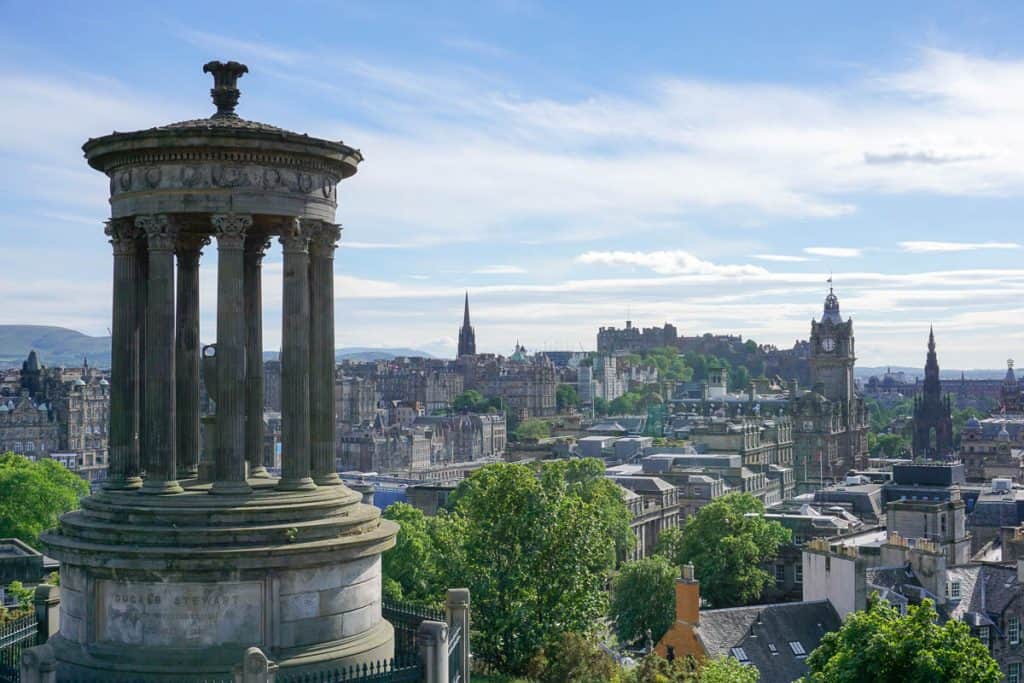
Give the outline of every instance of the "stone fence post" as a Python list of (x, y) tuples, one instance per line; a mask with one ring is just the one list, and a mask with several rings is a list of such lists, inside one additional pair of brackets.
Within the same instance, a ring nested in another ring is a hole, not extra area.
[(59, 617), (60, 591), (59, 587), (47, 584), (41, 584), (36, 587), (33, 597), (34, 610), (37, 622), (38, 642), (45, 643), (50, 637), (59, 631)]
[(417, 633), (417, 644), (422, 666), (423, 678), (423, 683), (449, 683), (448, 670), (448, 625), (442, 622), (425, 620), (420, 623)]
[(459, 629), (461, 633), (460, 639), (457, 649), (459, 659), (461, 666), (461, 683), (469, 683), (470, 677), (470, 590), (465, 588), (453, 588), (448, 590), (445, 605), (447, 623), (451, 630)]
[(253, 646), (246, 650), (242, 663), (234, 666), (234, 683), (274, 683), (278, 665), (270, 661), (258, 647)]
[(43, 644), (21, 651), (20, 678), (21, 683), (57, 683), (56, 660), (51, 645)]

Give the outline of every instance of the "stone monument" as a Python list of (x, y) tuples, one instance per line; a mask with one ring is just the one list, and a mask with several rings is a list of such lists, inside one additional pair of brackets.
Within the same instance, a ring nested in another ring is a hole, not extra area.
[[(42, 536), (47, 554), (61, 561), (60, 632), (50, 640), (62, 677), (81, 679), (191, 680), (228, 675), (250, 646), (258, 647), (288, 673), (387, 659), (393, 655), (393, 629), (381, 614), (380, 554), (394, 544), (397, 527), (340, 482), (334, 464), (333, 373), (334, 364), (333, 253), (341, 231), (335, 220), (338, 182), (355, 174), (363, 155), (349, 146), (242, 119), (235, 112), (245, 64), (211, 62), (202, 69), (214, 76), (212, 117), (88, 140), (83, 147), (89, 165), (109, 176), (111, 215), (105, 230), (113, 247), (113, 319), (109, 478), (100, 492), (82, 501), (82, 509), (62, 516), (59, 528)], [(261, 262), (274, 237), (283, 246), (282, 393), (282, 465), (279, 479), (269, 475), (262, 459), (263, 419)], [(217, 255), (216, 354), (212, 361), (216, 410), (212, 431), (212, 461), (200, 470), (199, 415), (200, 348), (198, 302), (200, 256), (213, 240)]]

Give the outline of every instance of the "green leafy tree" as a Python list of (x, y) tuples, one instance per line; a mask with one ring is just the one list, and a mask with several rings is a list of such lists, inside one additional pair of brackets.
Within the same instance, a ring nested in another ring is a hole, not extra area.
[(621, 642), (633, 643), (645, 638), (649, 629), (654, 642), (658, 642), (675, 620), (675, 580), (678, 574), (676, 567), (665, 557), (656, 555), (650, 558), (623, 564), (612, 585), (610, 615), (614, 620), (617, 634)]
[(578, 395), (575, 387), (570, 384), (559, 384), (556, 390), (556, 406), (559, 411), (565, 411), (578, 405)]
[(595, 415), (604, 416), (609, 414), (609, 402), (605, 399), (601, 397), (595, 397), (593, 403)]
[(896, 434), (881, 434), (873, 437), (869, 433), (869, 450), (872, 455), (882, 455), (888, 457), (894, 457), (909, 453), (911, 446), (910, 439), (902, 435)]
[(736, 660), (725, 656), (721, 656), (703, 661), (698, 670), (697, 683), (757, 683), (759, 679), (759, 672), (755, 667), (742, 664)]
[(729, 380), (732, 390), (737, 391), (743, 391), (747, 389), (750, 382), (750, 374), (748, 370), (745, 366), (740, 365), (735, 368), (730, 375)]
[(90, 492), (88, 483), (56, 461), (50, 459), (30, 460), (20, 455), (7, 453), (0, 456), (0, 537), (15, 537), (34, 547), (39, 547), (39, 535), (47, 529), (55, 527), (61, 514), (79, 508), (79, 500)]
[(424, 604), (439, 603), (444, 589), (439, 585), (438, 549), (431, 532), (429, 519), (418, 509), (406, 503), (398, 502), (389, 506), (383, 513), (383, 517), (400, 524), (395, 547), (384, 554), (382, 559), (383, 587), (385, 596), (391, 599), (402, 600)]
[[(613, 521), (625, 519), (628, 534), (628, 512), (620, 497), (610, 497), (615, 485), (599, 483), (590, 474), (601, 466), (581, 461), (562, 461), (543, 465), (539, 476), (524, 465), (500, 463), (482, 467), (461, 483), (448, 501), (453, 515), (462, 519), (458, 555), (447, 562), (449, 585), (464, 585), (471, 590), (474, 602), (474, 654), (504, 672), (522, 675), (535, 654), (565, 632), (586, 634), (607, 610), (604, 584), (615, 560), (617, 529)], [(613, 500), (622, 512), (617, 516), (601, 508)]]
[(592, 638), (574, 632), (565, 632), (532, 657), (528, 667), (528, 676), (539, 683), (608, 683), (620, 680), (621, 671), (613, 659), (598, 647)]
[(33, 590), (24, 586), (21, 581), (16, 580), (11, 582), (7, 587), (6, 592), (17, 602), (18, 608), (24, 610), (32, 607), (33, 595)]
[(1003, 678), (997, 663), (980, 640), (972, 636), (968, 626), (958, 620), (951, 620), (939, 626), (932, 601), (925, 599), (920, 606), (911, 606), (906, 617), (887, 604), (873, 597), (865, 611), (850, 613), (839, 631), (826, 634), (819, 645), (807, 659), (809, 674), (804, 680), (808, 683), (860, 683), (865, 680), (883, 683), (930, 683), (936, 681), (956, 681), (960, 683), (996, 683)]
[(697, 683), (698, 664), (693, 657), (677, 657), (671, 662), (653, 653), (645, 656), (632, 670), (623, 676), (624, 683)]
[(701, 508), (696, 515), (689, 518), (678, 537), (672, 554), (677, 565), (692, 563), (701, 582), (701, 594), (713, 607), (717, 608), (748, 604), (758, 599), (775, 578), (761, 568), (762, 564), (776, 555), (781, 545), (790, 541), (791, 532), (778, 523), (763, 517), (764, 505), (751, 495), (743, 493), (729, 493)]
[(538, 419), (527, 419), (519, 424), (514, 433), (515, 438), (520, 441), (531, 440), (537, 440), (550, 437), (551, 433), (550, 425), (547, 421)]

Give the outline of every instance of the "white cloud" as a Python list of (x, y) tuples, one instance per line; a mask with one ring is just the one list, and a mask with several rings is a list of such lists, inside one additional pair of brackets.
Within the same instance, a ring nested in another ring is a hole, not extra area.
[(804, 252), (811, 255), (836, 258), (850, 258), (859, 257), (862, 253), (861, 249), (856, 248), (838, 247), (808, 247), (803, 249)]
[(526, 270), (518, 266), (503, 264), (496, 264), (483, 267), (471, 271), (473, 274), (492, 275), (522, 274), (527, 272)]
[(1007, 250), (1022, 248), (1019, 243), (1009, 242), (955, 242), (933, 241), (904, 241), (899, 243), (899, 247), (904, 251), (914, 253), (951, 252), (971, 251), (988, 249)]
[(613, 266), (630, 266), (646, 268), (660, 274), (669, 275), (687, 274), (736, 276), (753, 275), (766, 275), (767, 271), (763, 268), (751, 265), (721, 265), (702, 260), (690, 253), (682, 250), (670, 251), (631, 252), (623, 251), (588, 251), (576, 257), (576, 262), (590, 265), (597, 264)]
[(776, 254), (755, 254), (750, 257), (755, 259), (772, 262), (806, 262), (812, 260), (806, 257)]

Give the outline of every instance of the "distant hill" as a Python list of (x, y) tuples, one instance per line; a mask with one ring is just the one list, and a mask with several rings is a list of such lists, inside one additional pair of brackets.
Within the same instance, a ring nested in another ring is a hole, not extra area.
[[(108, 368), (111, 362), (110, 337), (92, 337), (71, 329), (53, 326), (27, 325), (0, 325), (0, 367), (19, 367), (33, 348), (37, 353), (42, 364), (48, 366), (79, 366), (85, 357), (93, 367)], [(408, 348), (345, 347), (336, 350), (336, 360), (387, 360), (400, 356), (434, 357), (424, 351)], [(264, 359), (277, 359), (278, 352), (264, 352)]]
[[(874, 367), (855, 367), (856, 378), (865, 380), (873, 376), (883, 376), (887, 371), (898, 372), (904, 372), (910, 381), (915, 377), (924, 378), (924, 367), (892, 366), (878, 366)], [(942, 368), (940, 372), (940, 379), (945, 380), (960, 379), (962, 371), (966, 379), (1002, 379), (1005, 375), (1007, 369), (970, 369), (961, 371), (960, 369), (948, 369)]]
[(42, 364), (49, 366), (80, 366), (85, 356), (91, 365), (98, 367), (110, 367), (110, 337), (92, 337), (71, 329), (53, 326), (29, 325), (0, 325), (0, 367), (20, 366), (32, 349), (36, 350)]
[[(416, 357), (431, 358), (435, 357), (424, 351), (416, 349), (401, 347), (342, 347), (335, 350), (335, 360), (363, 361), (390, 360), (397, 357)], [(264, 351), (264, 360), (274, 360), (278, 358), (278, 351)]]

